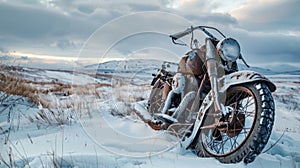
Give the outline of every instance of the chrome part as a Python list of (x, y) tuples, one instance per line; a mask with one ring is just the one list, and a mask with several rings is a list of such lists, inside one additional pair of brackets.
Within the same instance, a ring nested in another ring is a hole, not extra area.
[(185, 137), (182, 141), (182, 149), (185, 150), (191, 145), (195, 138), (198, 132), (201, 128), (203, 122), (203, 118), (208, 111), (211, 106), (213, 101), (212, 100), (212, 92), (209, 92), (203, 101), (203, 102), (199, 110), (196, 120), (194, 124), (194, 129), (193, 127), (192, 133), (189, 137)]
[(187, 28), (185, 31), (176, 33), (176, 34), (171, 35), (169, 36), (173, 39), (171, 40), (176, 40), (182, 37), (191, 33), (194, 29), (192, 26), (191, 28)]
[(223, 60), (224, 61), (228, 63), (229, 65), (238, 59), (241, 55), (240, 50), (240, 46), (238, 42), (235, 39), (231, 38), (225, 38), (217, 44), (217, 49), (218, 53)]
[[(176, 109), (172, 116), (172, 117), (177, 119), (178, 121), (178, 119), (181, 115), (184, 111), (185, 113), (186, 108), (191, 101), (193, 101), (196, 95), (196, 92), (194, 91), (190, 91), (192, 92), (187, 93), (184, 97), (180, 104)], [(192, 114), (192, 112), (189, 113)]]
[(164, 105), (163, 109), (161, 113), (164, 114), (166, 114), (168, 110), (171, 105), (172, 97), (174, 93), (174, 90), (171, 90), (168, 95)]
[(218, 67), (217, 52), (216, 48), (215, 48), (210, 39), (206, 39), (206, 61), (207, 69), (209, 77), (211, 83), (212, 95), (214, 103), (215, 109), (218, 112), (222, 112), (223, 114), (223, 108), (221, 104), (219, 95), (218, 86)]
[(173, 79), (172, 88), (174, 92), (175, 93), (179, 94), (180, 93), (184, 90), (185, 84), (185, 78), (183, 74), (182, 73), (178, 73), (174, 75)]

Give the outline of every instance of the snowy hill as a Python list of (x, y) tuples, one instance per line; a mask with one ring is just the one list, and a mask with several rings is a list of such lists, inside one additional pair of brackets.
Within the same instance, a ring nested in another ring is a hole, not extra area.
[(238, 64), (239, 69), (242, 70), (249, 70), (253, 71), (266, 75), (284, 74), (300, 75), (300, 70), (296, 70), (294, 69), (290, 70), (286, 69), (284, 70), (278, 70), (278, 67), (277, 69), (267, 68), (263, 68), (259, 67), (251, 66), (249, 68), (247, 67), (243, 64)]
[[(200, 158), (190, 151), (182, 151), (180, 147), (180, 140), (166, 131), (155, 131), (150, 128), (131, 112), (133, 102), (148, 99), (150, 91), (149, 81), (152, 77), (148, 74), (154, 69), (160, 67), (161, 63), (152, 60), (149, 62), (138, 60), (128, 62), (116, 61), (84, 67), (91, 69), (100, 67), (102, 73), (106, 69), (112, 69), (120, 74), (130, 74), (131, 78), (125, 79), (116, 75), (96, 77), (91, 74), (78, 72), (47, 70), (27, 68), (13, 69), (2, 69), (1, 73), (7, 75), (13, 75), (10, 88), (15, 86), (22, 91), (19, 95), (11, 95), (12, 90), (4, 89), (0, 92), (0, 167), (129, 167), (142, 167), (146, 168), (153, 167), (202, 167), (248, 167), (272, 167), (276, 168), (283, 167), (287, 168), (300, 166), (300, 111), (300, 75), (268, 73), (268, 77), (276, 84), (277, 90), (274, 94), (276, 108), (275, 125), (270, 139), (265, 149), (271, 148), (257, 157), (253, 163), (247, 165), (243, 163), (233, 164), (223, 164), (213, 158)], [(131, 81), (137, 76), (132, 76), (137, 70), (141, 75), (138, 81)], [(33, 97), (27, 96), (26, 89), (32, 89)], [(265, 72), (269, 70), (259, 69)], [(39, 102), (32, 98), (38, 98)]]
[(97, 70), (98, 73), (130, 73), (135, 72), (150, 73), (150, 74), (154, 72), (158, 69), (162, 67), (160, 66), (165, 62), (166, 62), (171, 66), (173, 72), (174, 71), (175, 71), (177, 67), (177, 64), (175, 63), (159, 60), (143, 59), (142, 59), (132, 59), (128, 60), (120, 60), (110, 61), (102, 63), (84, 66), (86, 67), (83, 68), (93, 70)]
[[(94, 70), (98, 69), (99, 74), (100, 73), (128, 73), (142, 71), (145, 73), (152, 73), (154, 69), (155, 70), (161, 67), (162, 63), (167, 61), (158, 60), (144, 59), (131, 59), (129, 60), (120, 60), (110, 61), (102, 63), (84, 66), (83, 70), (84, 69)], [(238, 64), (239, 69), (242, 70), (248, 70), (257, 72), (266, 75), (285, 74), (289, 74), (296, 75), (300, 74), (300, 70), (291, 69), (291, 70), (286, 69), (282, 71), (278, 71), (278, 67), (277, 69), (268, 68), (264, 68), (255, 66), (246, 67), (246, 65), (242, 64)], [(176, 71), (178, 64), (172, 62), (168, 62), (171, 67), (170, 69), (173, 71)]]

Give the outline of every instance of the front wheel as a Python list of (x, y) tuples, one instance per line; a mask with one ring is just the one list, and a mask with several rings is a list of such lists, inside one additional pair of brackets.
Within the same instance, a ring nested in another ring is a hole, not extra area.
[[(212, 127), (201, 130), (197, 138), (195, 149), (199, 157), (214, 157), (223, 163), (235, 163), (244, 160), (245, 163), (250, 163), (261, 153), (268, 141), (273, 127), (275, 111), (273, 98), (269, 89), (264, 83), (251, 83), (249, 84), (238, 85), (229, 88), (226, 94), (226, 99), (225, 106), (230, 107), (231, 111), (227, 117), (223, 118), (222, 122), (227, 123), (225, 128), (216, 127)], [(204, 118), (205, 121), (203, 126), (208, 125), (212, 125), (216, 120), (210, 111)]]

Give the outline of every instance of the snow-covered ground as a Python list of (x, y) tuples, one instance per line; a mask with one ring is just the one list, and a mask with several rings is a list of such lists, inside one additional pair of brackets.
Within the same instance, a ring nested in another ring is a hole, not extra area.
[[(101, 75), (101, 71), (97, 76), (92, 73), (73, 73), (69, 71), (39, 70), (27, 68), (14, 74), (28, 80), (27, 83), (38, 88), (52, 88), (52, 92), (42, 92), (40, 97), (52, 102), (50, 106), (46, 108), (40, 104), (36, 104), (27, 98), (19, 96), (12, 96), (0, 91), (0, 167), (126, 167), (130, 168), (135, 167), (192, 167), (263, 167), (279, 167), (300, 167), (300, 75), (274, 74), (267, 76), (277, 85), (277, 90), (274, 94), (276, 109), (276, 119), (272, 135), (265, 149), (267, 149), (275, 144), (271, 149), (259, 155), (253, 163), (246, 165), (242, 162), (237, 164), (223, 164), (213, 158), (200, 158), (190, 151), (181, 151), (179, 139), (165, 131), (154, 131), (131, 112), (132, 105), (136, 101), (147, 99), (150, 91), (151, 71), (156, 71), (160, 66), (148, 68), (142, 67), (143, 71), (133, 70), (122, 64), (113, 63), (113, 67), (120, 67), (131, 70), (126, 72), (119, 70), (119, 74)], [(77, 87), (61, 87), (62, 84), (73, 84)], [(109, 68), (108, 64), (102, 66)]]

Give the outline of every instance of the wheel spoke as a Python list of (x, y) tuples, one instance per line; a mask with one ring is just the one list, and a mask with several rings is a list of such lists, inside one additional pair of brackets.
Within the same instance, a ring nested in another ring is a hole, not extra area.
[(240, 132), (240, 134), (245, 134), (246, 135), (249, 131), (246, 130), (246, 129), (250, 130), (250, 128), (243, 128), (243, 131), (245, 132)]
[(248, 138), (255, 121), (256, 109), (256, 105), (254, 97), (252, 93), (247, 87), (238, 86), (228, 91), (225, 105), (234, 108), (228, 119), (229, 124), (228, 126), (228, 130), (219, 132), (223, 139), (219, 140), (213, 137), (213, 131), (207, 132), (207, 138), (204, 142), (207, 150), (211, 155), (224, 156), (228, 155), (236, 150), (238, 150), (241, 146)]
[[(219, 141), (219, 151), (222, 150), (222, 154), (224, 154), (225, 153), (224, 148), (224, 147), (226, 143), (229, 139), (229, 137), (226, 137), (226, 139), (221, 141), (220, 143)], [(225, 138), (224, 135), (223, 138)]]
[(249, 101), (248, 101), (246, 106), (244, 107), (248, 107), (254, 105), (254, 102), (252, 98), (250, 99), (249, 97)]
[(240, 145), (237, 140), (239, 136), (239, 134), (235, 137), (233, 137), (235, 144), (235, 148)]
[(236, 97), (236, 102), (238, 102), (238, 99), (239, 101), (242, 96), (244, 92), (243, 91), (238, 94), (240, 95)]
[(232, 151), (234, 149), (233, 146), (232, 138), (230, 138), (230, 142), (231, 146), (230, 151)]

